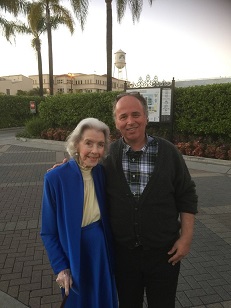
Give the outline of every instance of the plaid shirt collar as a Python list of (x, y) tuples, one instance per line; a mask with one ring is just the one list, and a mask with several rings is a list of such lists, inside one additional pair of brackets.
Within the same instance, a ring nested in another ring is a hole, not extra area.
[[(146, 138), (147, 142), (142, 148), (140, 151), (145, 152), (147, 152), (148, 147), (154, 139), (153, 137), (146, 134)], [(133, 151), (130, 145), (128, 145), (125, 141), (123, 137), (122, 136), (123, 149), (123, 153), (127, 154), (129, 152), (135, 152), (137, 151)]]

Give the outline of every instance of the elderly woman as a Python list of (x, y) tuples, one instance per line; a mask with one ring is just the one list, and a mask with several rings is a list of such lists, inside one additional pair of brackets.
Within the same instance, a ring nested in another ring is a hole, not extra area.
[(103, 166), (98, 163), (107, 152), (109, 143), (109, 129), (107, 125), (94, 118), (88, 118), (81, 121), (67, 139), (67, 150), (71, 158), (68, 163), (62, 165), (45, 174), (43, 200), (41, 236), (54, 272), (57, 276), (56, 280), (64, 295), (68, 296), (64, 307), (73, 308), (117, 308), (117, 297), (113, 273), (112, 250), (112, 240), (105, 207), (105, 182)]

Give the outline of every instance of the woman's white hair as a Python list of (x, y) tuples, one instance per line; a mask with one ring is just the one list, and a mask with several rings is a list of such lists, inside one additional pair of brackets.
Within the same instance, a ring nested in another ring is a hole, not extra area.
[(109, 142), (110, 131), (108, 126), (103, 122), (95, 118), (86, 118), (79, 122), (79, 123), (69, 136), (68, 136), (66, 144), (66, 149), (70, 157), (74, 157), (76, 154), (78, 145), (82, 138), (83, 132), (87, 129), (94, 129), (103, 133), (105, 137), (105, 149), (104, 156), (107, 154), (109, 146)]

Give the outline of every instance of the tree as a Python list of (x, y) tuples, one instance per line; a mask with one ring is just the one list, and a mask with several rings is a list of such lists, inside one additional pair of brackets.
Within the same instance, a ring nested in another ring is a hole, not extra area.
[[(112, 91), (112, 36), (113, 38), (112, 31), (112, 0), (105, 0), (106, 4), (107, 19), (106, 30), (106, 37), (107, 59), (107, 91)], [(131, 10), (133, 23), (138, 22), (142, 11), (143, 4), (143, 0), (116, 0), (117, 14), (117, 19), (120, 24), (125, 14), (125, 13), (127, 5), (129, 6), (130, 10)], [(149, 4), (152, 5), (153, 0), (148, 0)]]
[(54, 91), (53, 90), (53, 60), (52, 39), (52, 27), (54, 27), (56, 21), (57, 22), (56, 27), (57, 28), (58, 27), (58, 23), (61, 24), (65, 24), (69, 29), (72, 35), (74, 31), (74, 22), (72, 17), (70, 11), (62, 6), (59, 5), (59, 0), (41, 0), (37, 2), (38, 8), (38, 12), (44, 12), (45, 16), (45, 21), (48, 40), (48, 46), (49, 68), (49, 79), (50, 95), (53, 95)]
[[(46, 15), (44, 11), (44, 9), (40, 2), (33, 2), (32, 4), (28, 5), (28, 10), (27, 17), (28, 21), (27, 32), (33, 35), (32, 43), (32, 47), (36, 50), (38, 63), (39, 83), (39, 90), (40, 96), (43, 96), (43, 80), (42, 65), (41, 44), (40, 35), (45, 32), (47, 31), (47, 22)], [(50, 20), (49, 21), (51, 29), (57, 29), (60, 24), (64, 24), (65, 25), (68, 23), (70, 31), (73, 32), (73, 22), (71, 18), (69, 21), (66, 14), (64, 18), (63, 15), (57, 15), (55, 16), (50, 16)], [(52, 79), (53, 81), (53, 76)]]
[[(113, 38), (112, 29), (112, 0), (105, 0), (106, 6), (106, 44), (107, 66), (107, 91), (112, 91), (112, 36)], [(117, 12), (117, 19), (120, 24), (125, 13), (127, 5), (128, 5), (131, 11), (132, 15), (132, 19), (134, 23), (139, 20), (142, 9), (143, 4), (143, 0), (116, 0)], [(86, 18), (88, 9), (88, 0), (83, 0), (83, 4), (80, 0), (70, 0), (74, 11), (76, 14), (78, 19), (80, 19), (82, 28)], [(149, 4), (152, 5), (153, 0), (148, 0)], [(83, 10), (79, 8), (81, 3)], [(79, 18), (82, 17), (84, 18)]]
[(107, 66), (107, 91), (112, 91), (112, 36), (113, 38), (112, 29), (112, 0), (105, 0), (106, 4), (106, 48)]
[(31, 42), (32, 47), (36, 50), (37, 56), (38, 65), (39, 81), (39, 95), (42, 96), (44, 92), (43, 87), (43, 76), (42, 63), (41, 46), (41, 42), (40, 35), (46, 31), (46, 26), (45, 17), (42, 10), (40, 6), (38, 6), (38, 3), (32, 3), (28, 8), (27, 18), (28, 20), (28, 25), (27, 29), (29, 33), (33, 35), (32, 44)]

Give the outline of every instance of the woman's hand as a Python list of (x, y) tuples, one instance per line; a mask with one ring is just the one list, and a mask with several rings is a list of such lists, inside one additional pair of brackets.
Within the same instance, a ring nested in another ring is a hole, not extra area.
[(64, 288), (66, 296), (70, 295), (69, 294), (69, 290), (72, 286), (73, 283), (72, 278), (70, 271), (70, 269), (66, 269), (62, 271), (57, 275), (56, 281), (60, 288)]

